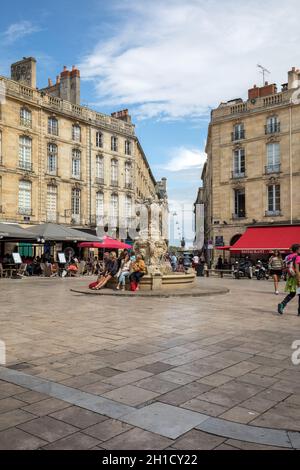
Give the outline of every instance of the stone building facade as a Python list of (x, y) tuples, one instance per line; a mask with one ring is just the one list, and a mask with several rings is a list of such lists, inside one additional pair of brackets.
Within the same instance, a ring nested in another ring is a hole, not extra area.
[(282, 84), (282, 89), (278, 91), (276, 85), (266, 83), (261, 87), (255, 86), (249, 90), (247, 100), (237, 99), (222, 103), (212, 111), (208, 131), (206, 151), (207, 159), (202, 172), (203, 190), (203, 201), (205, 205), (205, 235), (206, 247), (209, 241), (214, 245), (233, 245), (248, 226), (263, 225), (295, 224), (300, 223), (300, 101), (298, 96), (300, 92), (300, 71), (294, 68), (288, 72), (288, 83)]
[(165, 218), (167, 202), (162, 200), (158, 185), (151, 171), (149, 164), (135, 133), (135, 128), (126, 109), (109, 116), (80, 105), (80, 71), (74, 67), (70, 72), (65, 67), (54, 84), (49, 80), (48, 87), (40, 90), (36, 89), (36, 61), (32, 58), (25, 58), (11, 67), (11, 78), (0, 77), (0, 220), (24, 225), (51, 222), (70, 225), (79, 228), (94, 228), (98, 225), (114, 227), (117, 237), (120, 226), (127, 228), (134, 224), (136, 217), (134, 204), (150, 197), (160, 201)]

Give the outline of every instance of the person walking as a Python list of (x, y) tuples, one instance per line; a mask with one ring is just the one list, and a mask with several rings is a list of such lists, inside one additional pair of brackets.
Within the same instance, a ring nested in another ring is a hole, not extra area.
[(287, 278), (285, 290), (288, 294), (281, 303), (278, 304), (278, 313), (282, 315), (286, 306), (296, 295), (298, 292), (298, 316), (300, 316), (300, 297), (299, 293), (300, 283), (300, 244), (294, 244), (291, 248), (291, 254), (287, 256), (286, 260), (287, 272)]
[(279, 294), (278, 287), (279, 282), (282, 275), (283, 265), (283, 261), (280, 252), (276, 249), (271, 257), (270, 256), (269, 263), (269, 268), (270, 274), (273, 278), (274, 284), (275, 294), (277, 295)]
[(136, 257), (136, 261), (132, 264), (132, 272), (129, 277), (130, 281), (130, 285), (131, 291), (134, 291), (139, 290), (139, 284), (142, 278), (146, 273), (147, 271), (146, 266), (143, 259), (141, 255), (138, 254)]

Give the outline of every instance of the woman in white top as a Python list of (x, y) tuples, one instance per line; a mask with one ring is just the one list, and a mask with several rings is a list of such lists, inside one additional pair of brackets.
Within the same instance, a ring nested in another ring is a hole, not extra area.
[(121, 264), (120, 269), (118, 275), (118, 281), (117, 290), (125, 290), (126, 276), (127, 278), (130, 274), (131, 261), (130, 258), (129, 254), (126, 254), (125, 258), (121, 261)]

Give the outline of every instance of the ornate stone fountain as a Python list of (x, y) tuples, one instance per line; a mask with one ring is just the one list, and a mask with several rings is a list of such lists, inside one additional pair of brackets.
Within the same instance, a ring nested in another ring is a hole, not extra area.
[(140, 232), (139, 237), (135, 240), (134, 247), (135, 254), (141, 254), (147, 267), (147, 274), (142, 278), (141, 289), (150, 290), (186, 288), (192, 287), (196, 277), (192, 269), (185, 272), (173, 272), (170, 263), (166, 257), (168, 249), (166, 239), (161, 233), (160, 226), (160, 220), (159, 216), (162, 203), (155, 200), (148, 199), (146, 206), (148, 209), (148, 226), (143, 228)]

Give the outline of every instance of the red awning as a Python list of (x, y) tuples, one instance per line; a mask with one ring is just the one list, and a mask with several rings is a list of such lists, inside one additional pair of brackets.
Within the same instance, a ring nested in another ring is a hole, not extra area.
[(227, 245), (229, 246), (216, 246), (215, 248), (218, 250), (223, 250), (221, 251), (230, 250), (231, 246)]
[(124, 243), (116, 239), (106, 236), (104, 236), (102, 242), (83, 242), (78, 244), (78, 246), (82, 248), (85, 247), (93, 248), (114, 249), (132, 249), (132, 246)]
[(285, 252), (289, 250), (292, 244), (296, 243), (300, 243), (300, 226), (269, 226), (267, 227), (249, 227), (241, 237), (229, 250), (233, 253), (268, 253), (276, 249)]

